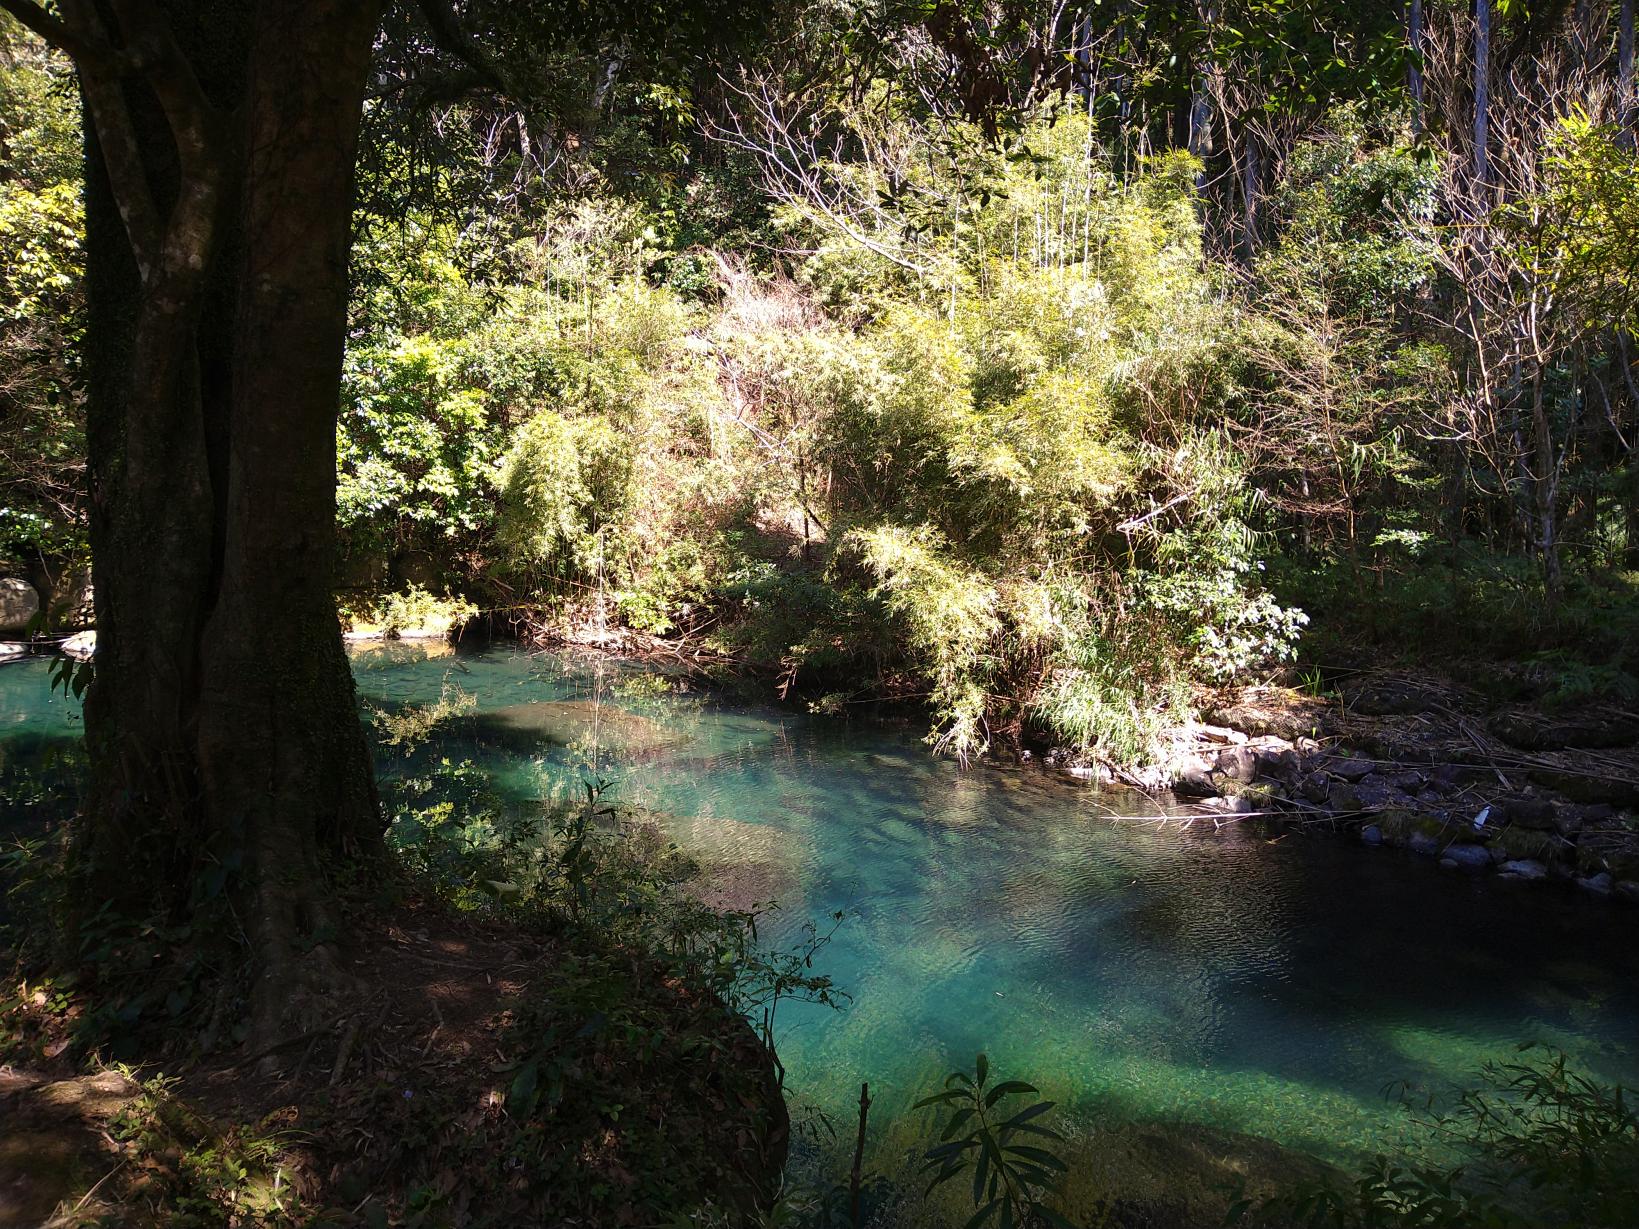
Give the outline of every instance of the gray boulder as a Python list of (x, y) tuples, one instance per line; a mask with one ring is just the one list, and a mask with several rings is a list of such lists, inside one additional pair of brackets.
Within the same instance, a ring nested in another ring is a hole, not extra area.
[(1188, 797), (1213, 797), (1220, 792), (1212, 770), (1205, 760), (1198, 756), (1186, 756), (1174, 765), (1172, 787), (1178, 795)]
[(1555, 827), (1556, 810), (1552, 801), (1544, 798), (1521, 796), (1501, 800), (1498, 804), (1508, 822), (1523, 828), (1542, 831), (1551, 830)]
[(0, 634), (23, 633), (40, 611), (40, 599), (33, 587), (26, 581), (19, 578), (0, 578)]
[(79, 661), (91, 660), (95, 655), (96, 650), (97, 634), (93, 629), (73, 634), (65, 639), (59, 647), (64, 655)]
[(1367, 760), (1350, 757), (1329, 760), (1324, 766), (1328, 772), (1347, 781), (1358, 781), (1372, 772), (1375, 766)]
[(1213, 764), (1213, 774), (1243, 784), (1252, 782), (1258, 774), (1258, 756), (1252, 748), (1243, 745), (1227, 747), (1218, 753)]
[(94, 595), (90, 571), (86, 568), (80, 568), (61, 576), (57, 581), (50, 602), (51, 623), (53, 631), (75, 631), (91, 626), (94, 619)]

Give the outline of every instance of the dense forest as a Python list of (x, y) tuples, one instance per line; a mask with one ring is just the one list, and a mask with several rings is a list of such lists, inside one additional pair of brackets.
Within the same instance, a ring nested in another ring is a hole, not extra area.
[[(1179, 784), (1178, 737), (1252, 683), (1328, 700), (1341, 677), (1383, 666), (1455, 679), (1564, 725), (1568, 709), (1626, 729), (1639, 696), (1639, 172), (1632, 2), (1229, 0), (1195, 4), (838, 0), (792, 5), (162, 0), (0, 0), (0, 624), (11, 657), (57, 651), (49, 686), (84, 703), (84, 737), (65, 758), (0, 747), (0, 777), (18, 820), (0, 929), (18, 969), (0, 1000), (0, 1060), (204, 1064), (226, 1129), (203, 1128), (152, 1080), (119, 1121), (160, 1173), (84, 1222), (175, 1224), (717, 1223), (861, 1223), (897, 1203), (868, 1182), (800, 1199), (778, 1180), (787, 1145), (771, 1022), (781, 997), (830, 1002), (817, 933), (784, 964), (761, 952), (755, 911), (709, 909), (680, 887), (690, 873), (588, 775), (581, 798), (506, 836), (492, 792), (446, 760), (418, 784), (411, 747), (476, 703), (457, 688), (362, 724), (344, 640), (457, 636), (611, 655), (823, 718), (910, 717), (927, 753), (970, 770), (1035, 757), (1142, 784)], [(1470, 1174), (1508, 1174), (1490, 1194), (1388, 1163), (1348, 1183), (1260, 1187), (1213, 1210), (1250, 1224), (1619, 1225), (1636, 1207), (1632, 1105), (1555, 1059), (1508, 1068), (1432, 1126), (1473, 1145)], [(444, 1019), (378, 1006), (384, 985), (419, 986), (391, 936), (420, 927), (529, 986), (501, 1041), (508, 1113), (458, 1109), (492, 1055), (447, 1063), (438, 1125), (341, 1089), (361, 1030), (439, 1055)], [(1003, 1122), (995, 1105), (1034, 1088), (988, 1080), (984, 1057), (931, 1099), (951, 1114), (927, 1171), (944, 1193), (972, 1184), (971, 1224), (1175, 1224), (1112, 1191), (1061, 1213), (1059, 1136), (1035, 1104)], [(330, 1168), (309, 1156), (298, 1210), (279, 1202), (280, 1145), (249, 1130), (253, 1068), (339, 1138), (375, 1120), (417, 1142)], [(1634, 833), (1635, 768), (1610, 766), (1575, 831)], [(1606, 896), (1639, 878), (1613, 834), (1567, 853), (1582, 884)], [(1395, 825), (1358, 792), (1279, 800)], [(573, 1130), (580, 1168), (530, 1170)], [(668, 1112), (609, 1143), (622, 1104)], [(575, 1023), (608, 1018), (620, 982), (619, 1044)], [(1554, 860), (1515, 832), (1508, 867)]]

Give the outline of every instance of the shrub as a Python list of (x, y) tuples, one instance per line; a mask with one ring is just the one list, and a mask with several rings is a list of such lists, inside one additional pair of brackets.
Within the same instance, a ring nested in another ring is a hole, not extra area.
[(519, 430), (499, 470), (501, 505), (497, 538), (507, 564), (515, 571), (549, 580), (590, 583), (601, 581), (608, 572), (619, 578), (624, 561), (625, 533), (634, 502), (632, 445), (603, 418), (570, 419), (554, 411), (543, 411)]

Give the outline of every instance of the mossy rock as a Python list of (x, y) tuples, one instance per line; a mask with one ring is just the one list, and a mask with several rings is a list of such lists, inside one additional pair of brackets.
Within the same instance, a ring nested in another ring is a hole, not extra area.
[(1242, 782), (1229, 778), (1224, 778), (1217, 781), (1223, 796), (1244, 798), (1255, 805), (1258, 810), (1271, 809), (1284, 799), (1280, 789), (1267, 781)]
[(1371, 817), (1371, 822), (1378, 827), (1386, 843), (1397, 845), (1404, 845), (1413, 833), (1416, 817), (1414, 813), (1403, 809), (1387, 809), (1378, 812)]
[(1508, 860), (1530, 860), (1548, 862), (1555, 858), (1558, 845), (1550, 833), (1516, 826), (1511, 826), (1497, 832), (1493, 838), (1493, 844), (1504, 852)]
[(1448, 823), (1439, 817), (1402, 808), (1388, 808), (1375, 813), (1370, 821), (1377, 824), (1387, 839), (1408, 840), (1414, 835), (1440, 837), (1447, 834)]

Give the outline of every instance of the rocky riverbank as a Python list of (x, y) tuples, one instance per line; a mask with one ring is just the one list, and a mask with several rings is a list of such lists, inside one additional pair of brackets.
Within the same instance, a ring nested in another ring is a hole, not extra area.
[(1481, 690), (1447, 679), (1378, 671), (1356, 674), (1325, 697), (1277, 687), (1245, 688), (1216, 694), (1203, 709), (1203, 721), (1174, 731), (1171, 754), (1151, 770), (1125, 778), (1142, 789), (1165, 789), (1217, 820), (1255, 819), (1275, 826), (1336, 829), (1367, 845), (1395, 847), (1434, 859), (1453, 872), (1492, 873), (1519, 883), (1557, 883), (1639, 906), (1639, 714), (1608, 704), (1553, 708), (1534, 703), (1491, 701)]

